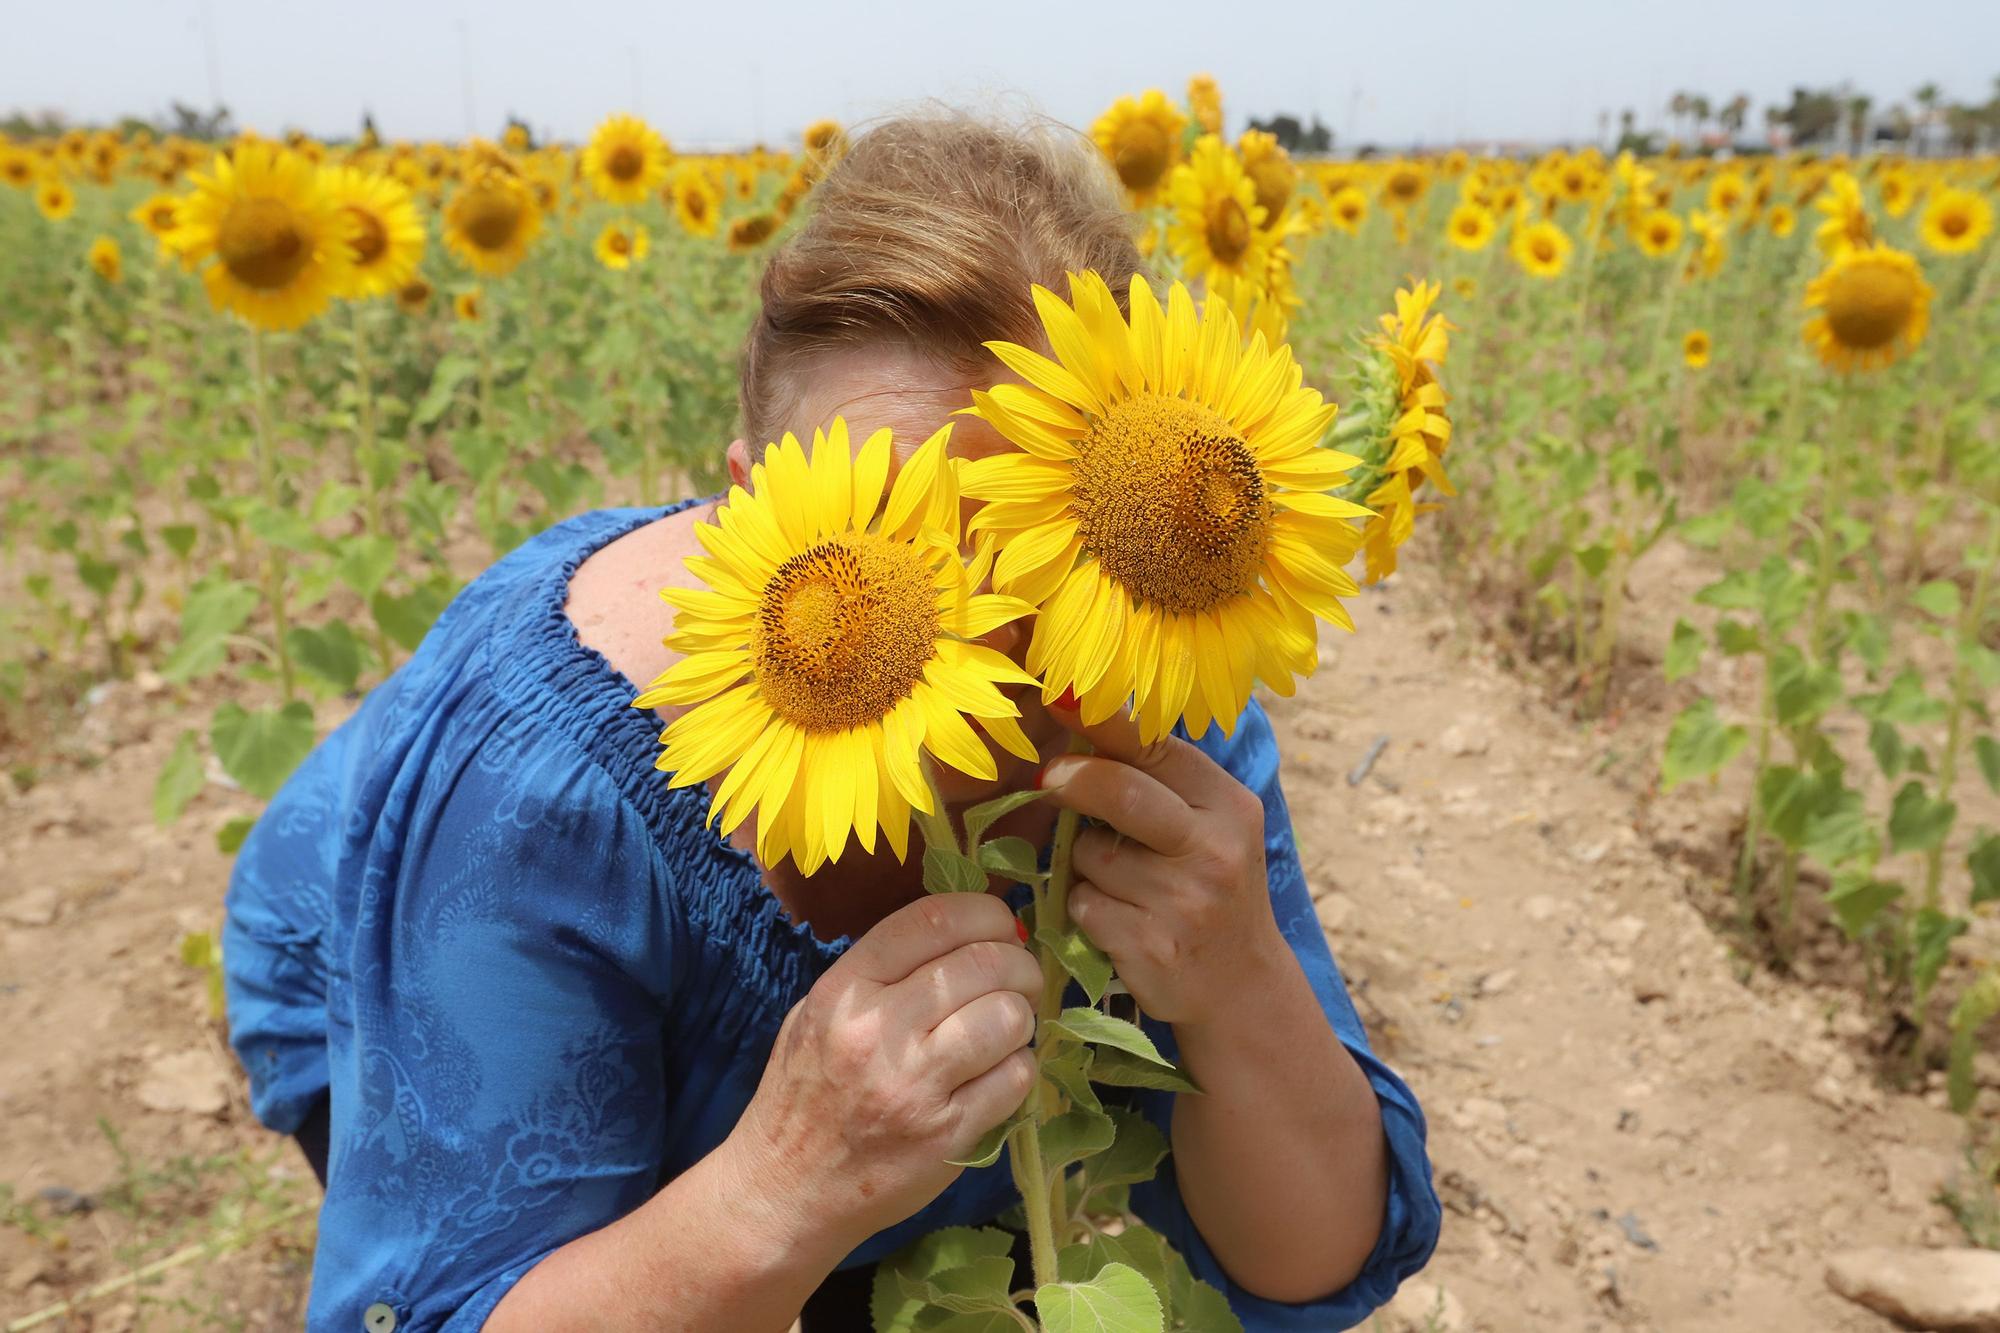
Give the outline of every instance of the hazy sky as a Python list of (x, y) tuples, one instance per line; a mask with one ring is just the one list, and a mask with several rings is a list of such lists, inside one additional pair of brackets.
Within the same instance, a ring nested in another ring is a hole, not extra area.
[(578, 139), (606, 112), (634, 108), (686, 146), (786, 139), (823, 114), (850, 121), (925, 96), (980, 106), (1006, 94), (1080, 125), (1117, 94), (1158, 85), (1178, 97), (1188, 75), (1205, 69), (1221, 80), (1232, 132), (1248, 116), (1284, 110), (1325, 119), (1341, 145), (1475, 138), (1589, 138), (1602, 110), (1633, 106), (1649, 124), (1676, 88), (1705, 92), (1718, 104), (1740, 90), (1761, 106), (1786, 99), (1791, 85), (1852, 81), (1886, 107), (1928, 78), (1956, 97), (1983, 100), (2000, 70), (2000, 0), (1830, 0), (1789, 5), (1760, 0), (1438, 0), (1383, 4), (1226, 0), (1092, 5), (1081, 1), (899, 5), (817, 0), (564, 4), (541, 0), (333, 0), (0, 0), (0, 110), (56, 108), (83, 120), (162, 112), (172, 99), (207, 105), (215, 91), (243, 125), (270, 133), (296, 126), (325, 137), (352, 133), (364, 106), (393, 137), (459, 137), (473, 127), (490, 136), (512, 109), (545, 134)]

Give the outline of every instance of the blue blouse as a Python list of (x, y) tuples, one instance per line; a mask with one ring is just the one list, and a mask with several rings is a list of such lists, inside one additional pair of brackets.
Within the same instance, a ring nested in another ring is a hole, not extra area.
[[(476, 1329), (520, 1275), (557, 1248), (626, 1214), (724, 1140), (754, 1092), (782, 1018), (851, 941), (821, 942), (786, 918), (752, 859), (705, 826), (702, 790), (670, 791), (655, 769), (657, 721), (630, 706), (633, 685), (579, 639), (564, 611), (570, 575), (591, 552), (668, 511), (624, 509), (588, 513), (545, 532), (502, 559), (461, 592), (411, 658), (306, 760), (261, 817), (237, 860), (226, 902), (224, 952), (231, 1041), (249, 1076), (254, 1113), (272, 1130), (294, 1132), (323, 1094), (330, 1100), (329, 1184), (320, 1217), (308, 1317), (312, 1329), (358, 1330), (370, 1305), (389, 1305), (399, 1331)], [(1157, 1180), (1133, 1191), (1133, 1207), (1221, 1289), (1250, 1330), (1325, 1330), (1357, 1324), (1430, 1256), (1440, 1225), (1420, 1110), (1406, 1085), (1372, 1054), (1319, 927), (1293, 844), (1269, 722), (1254, 703), (1230, 739), (1212, 731), (1201, 746), (1265, 801), (1270, 887), (1277, 918), (1334, 1027), (1379, 1093), (1392, 1170), (1386, 1217), (1376, 1249), (1352, 1286), (1311, 1306), (1265, 1302), (1231, 1283), (1191, 1223), (1166, 1162)], [(940, 1225), (988, 1222), (1013, 1201), (1006, 1163), (966, 1172), (925, 1210), (865, 1243), (845, 1264), (870, 1263)], [(1166, 1130), (1173, 1098), (1143, 1098), (1144, 1111)]]

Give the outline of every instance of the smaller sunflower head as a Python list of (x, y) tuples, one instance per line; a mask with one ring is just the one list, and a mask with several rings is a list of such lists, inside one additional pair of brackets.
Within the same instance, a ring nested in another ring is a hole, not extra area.
[(581, 168), (593, 191), (608, 203), (630, 206), (648, 198), (665, 180), (672, 157), (665, 139), (638, 117), (622, 114), (611, 116), (599, 125), (582, 153)]
[(105, 235), (100, 235), (92, 242), (87, 254), (87, 261), (90, 268), (107, 284), (116, 285), (121, 281), (123, 272), (122, 253), (115, 240)]
[(1562, 275), (1574, 245), (1561, 227), (1553, 221), (1543, 220), (1516, 227), (1511, 246), (1512, 256), (1523, 270), (1538, 278), (1553, 279)]
[(644, 226), (627, 222), (607, 224), (597, 238), (593, 248), (596, 259), (606, 268), (615, 271), (623, 271), (644, 260), (650, 252), (650, 236)]
[(766, 212), (741, 216), (732, 219), (728, 228), (727, 241), (728, 249), (733, 253), (746, 253), (755, 250), (771, 239), (778, 229), (781, 221), (774, 213)]
[(1498, 222), (1489, 210), (1476, 202), (1463, 202), (1454, 208), (1447, 223), (1447, 235), (1453, 245), (1463, 250), (1476, 252), (1484, 249), (1496, 233)]
[(65, 181), (50, 174), (37, 185), (35, 192), (35, 203), (42, 216), (52, 222), (65, 220), (74, 212), (76, 201), (75, 192)]
[(1934, 190), (1924, 208), (1919, 223), (1919, 233), (1926, 247), (1938, 254), (1955, 255), (1971, 253), (1977, 250), (1994, 229), (1994, 207), (1984, 195), (1969, 189), (1942, 186)]
[(1682, 353), (1684, 364), (1692, 369), (1701, 369), (1709, 364), (1712, 347), (1711, 335), (1705, 329), (1692, 329), (1685, 334), (1682, 341)]
[(422, 313), (427, 309), (434, 294), (433, 286), (419, 274), (414, 275), (399, 288), (396, 294), (396, 303), (403, 312), (414, 315)]
[(453, 302), (454, 315), (459, 321), (469, 323), (476, 322), (484, 318), (483, 295), (479, 287), (473, 287), (461, 291), (455, 295)]
[(1137, 98), (1121, 97), (1092, 124), (1092, 136), (1137, 206), (1150, 205), (1178, 162), (1187, 118), (1156, 88)]
[(1816, 313), (1804, 325), (1804, 338), (1825, 365), (1843, 374), (1885, 367), (1919, 346), (1927, 329), (1929, 306), (1934, 294), (1913, 257), (1880, 243), (1841, 251), (1807, 287), (1805, 306)]

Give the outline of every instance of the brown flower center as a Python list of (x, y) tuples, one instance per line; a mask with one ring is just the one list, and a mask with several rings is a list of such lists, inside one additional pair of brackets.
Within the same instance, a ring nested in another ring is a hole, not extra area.
[(1085, 551), (1137, 601), (1178, 612), (1201, 612), (1247, 591), (1255, 584), (1275, 513), (1252, 452), (1226, 421), (1201, 406), (1159, 394), (1147, 394), (1121, 402), (1092, 423), (1082, 443), (1071, 494)]
[(259, 291), (275, 291), (287, 286), (311, 263), (312, 253), (293, 210), (274, 199), (252, 198), (239, 201), (228, 210), (218, 230), (216, 249), (222, 263), (234, 280)]
[(638, 146), (628, 143), (620, 143), (611, 149), (606, 158), (606, 171), (613, 179), (622, 183), (636, 180), (642, 175), (645, 165), (645, 155)]
[(1239, 263), (1251, 244), (1251, 226), (1249, 216), (1239, 201), (1233, 197), (1224, 197), (1209, 206), (1206, 224), (1206, 237), (1210, 251), (1218, 262), (1228, 265)]
[(1828, 325), (1835, 338), (1847, 348), (1866, 351), (1886, 346), (1902, 333), (1914, 315), (1919, 293), (1914, 276), (1895, 266), (1871, 261), (1849, 265), (1835, 274), (1827, 292), (1825, 306)]
[(873, 534), (849, 532), (830, 538), (785, 561), (765, 586), (751, 643), (758, 683), (766, 700), (780, 716), (813, 733), (838, 732), (879, 720), (911, 692), (934, 653), (939, 629), (932, 568), (916, 548)]
[(1167, 135), (1159, 125), (1149, 120), (1136, 120), (1129, 123), (1120, 131), (1113, 156), (1114, 165), (1122, 183), (1130, 190), (1143, 191), (1154, 187), (1165, 173), (1170, 161), (1170, 146)]
[(483, 250), (502, 250), (513, 240), (523, 221), (524, 211), (520, 196), (513, 190), (492, 180), (470, 186), (460, 195), (454, 210), (460, 231), (473, 245)]

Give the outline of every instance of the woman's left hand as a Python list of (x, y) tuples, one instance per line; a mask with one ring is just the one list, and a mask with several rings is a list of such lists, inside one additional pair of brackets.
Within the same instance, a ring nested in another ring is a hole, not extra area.
[(1175, 736), (1142, 745), (1136, 724), (1120, 713), (1100, 725), (1085, 727), (1076, 711), (1056, 705), (1050, 715), (1092, 744), (1094, 754), (1062, 756), (1045, 765), (1039, 783), (1051, 802), (1109, 826), (1082, 828), (1075, 841), (1070, 916), (1112, 960), (1125, 984), (1148, 1015), (1178, 1025), (1201, 1024), (1221, 1013), (1271, 966), (1290, 957), (1271, 910), (1264, 854), (1264, 812), (1261, 800), (1197, 747)]

